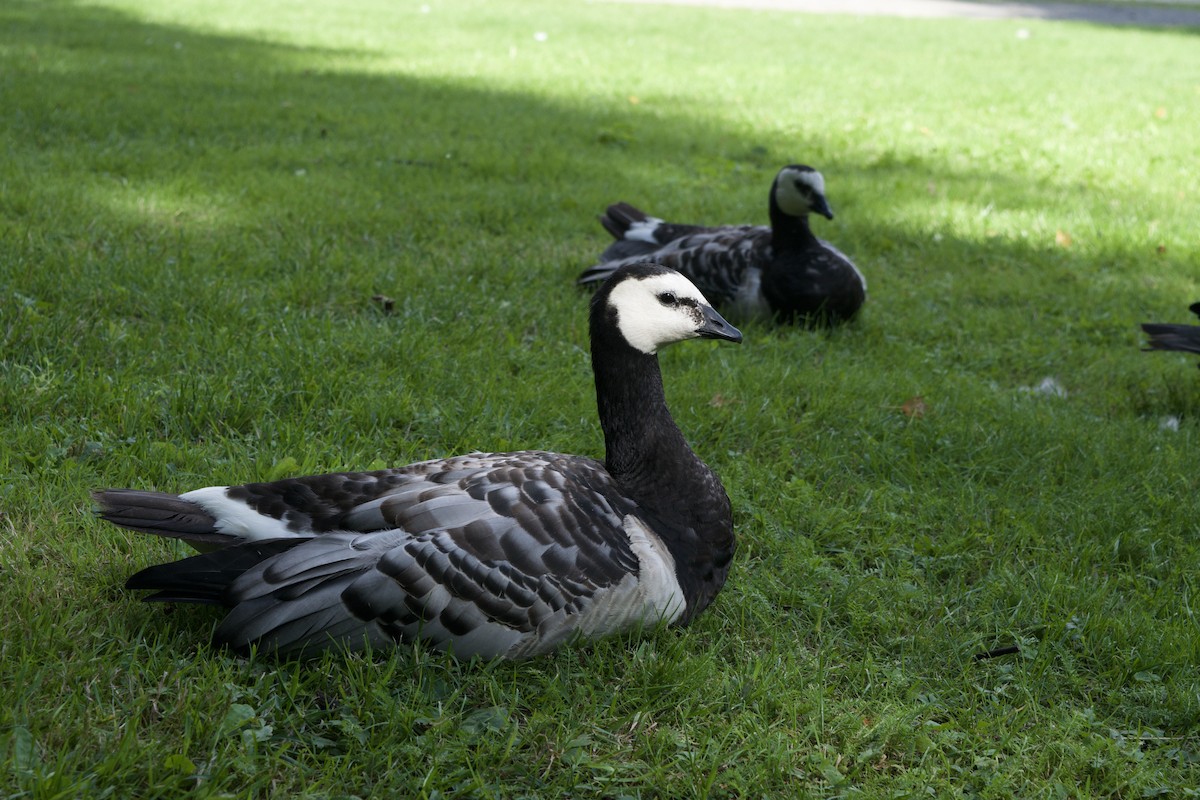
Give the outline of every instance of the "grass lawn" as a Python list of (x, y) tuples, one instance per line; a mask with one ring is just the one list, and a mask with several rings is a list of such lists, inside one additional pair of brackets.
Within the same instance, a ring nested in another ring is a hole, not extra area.
[[(1185, 321), (1200, 291), (1199, 33), (1036, 22), (877, 19), (548, 0), (301, 3), (2, 0), (0, 23), (0, 795), (8, 797), (937, 797), (1026, 798), (1195, 796), (1200, 785), (1200, 470), (1200, 377), (1192, 357), (1140, 353), (1139, 321)], [(601, 455), (577, 273), (607, 242), (595, 214), (619, 198), (678, 221), (764, 222), (771, 176), (793, 160), (822, 169), (837, 219), (813, 224), (864, 269), (871, 293), (860, 320), (829, 334), (748, 324), (742, 347), (690, 343), (662, 354), (673, 413), (698, 453), (724, 477), (741, 541), (728, 587), (692, 628), (614, 640), (524, 663), (460, 664), (417, 647), (374, 658), (331, 656), (307, 664), (238, 659), (208, 647), (213, 610), (145, 605), (121, 588), (131, 570), (183, 554), (182, 547), (108, 527), (92, 517), (89, 489), (112, 486), (173, 490), (414, 461), (472, 450), (542, 448)]]

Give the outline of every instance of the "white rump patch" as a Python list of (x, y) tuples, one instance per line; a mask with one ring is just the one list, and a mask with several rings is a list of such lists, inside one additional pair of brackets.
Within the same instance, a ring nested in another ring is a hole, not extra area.
[(226, 486), (215, 486), (194, 490), (180, 495), (181, 499), (197, 504), (214, 517), (216, 529), (225, 535), (236, 536), (249, 541), (288, 537), (311, 538), (311, 534), (302, 534), (289, 530), (284, 521), (259, 513), (243, 502), (229, 498)]
[(703, 324), (702, 316), (696, 307), (666, 305), (659, 300), (659, 295), (670, 292), (679, 298), (691, 298), (704, 307), (709, 305), (701, 292), (683, 275), (676, 273), (666, 273), (643, 278), (627, 278), (613, 287), (607, 303), (617, 311), (617, 325), (622, 335), (629, 344), (644, 353), (652, 354), (667, 344), (698, 337), (697, 329)]
[(653, 244), (659, 244), (654, 235), (655, 231), (659, 225), (663, 224), (663, 220), (658, 218), (648, 217), (643, 221), (636, 222), (630, 225), (623, 238), (626, 240), (641, 241)]

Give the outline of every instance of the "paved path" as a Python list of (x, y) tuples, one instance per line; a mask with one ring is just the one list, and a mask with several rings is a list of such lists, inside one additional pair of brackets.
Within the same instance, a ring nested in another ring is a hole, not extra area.
[(733, 8), (788, 10), (800, 12), (831, 14), (880, 15), (908, 17), (961, 17), (985, 19), (1018, 18), (1076, 21), (1108, 25), (1155, 27), (1200, 27), (1200, 5), (1194, 2), (1176, 2), (1170, 7), (1140, 3), (1112, 4), (1081, 4), (1062, 2), (972, 2), (968, 0), (619, 0), (625, 2), (642, 2), (687, 5), (704, 5)]

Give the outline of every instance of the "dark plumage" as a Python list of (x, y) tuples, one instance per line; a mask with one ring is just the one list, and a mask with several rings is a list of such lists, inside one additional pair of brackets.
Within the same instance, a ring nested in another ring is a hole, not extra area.
[(866, 299), (866, 280), (847, 256), (812, 233), (808, 220), (810, 212), (834, 218), (824, 194), (824, 180), (820, 173), (804, 164), (782, 167), (772, 184), (769, 199), (770, 227), (745, 225), (709, 227), (665, 222), (622, 202), (611, 205), (599, 220), (616, 241), (601, 254), (600, 262), (581, 273), (579, 284), (600, 282), (623, 264), (646, 259), (674, 268), (689, 277), (713, 303), (735, 318), (772, 317), (783, 321), (806, 323), (837, 323), (854, 317)]
[(522, 657), (544, 653), (573, 638), (592, 638), (660, 621), (685, 625), (709, 604), (725, 582), (734, 549), (730, 502), (718, 478), (690, 449), (666, 408), (656, 349), (689, 338), (742, 339), (685, 278), (656, 264), (622, 267), (602, 286), (591, 303), (590, 326), (597, 401), (607, 451), (605, 464), (586, 457), (536, 451), (466, 455), (368, 473), (338, 473), (227, 487), (208, 487), (180, 495), (130, 490), (96, 492), (101, 517), (125, 528), (181, 539), (212, 551), (144, 569), (128, 579), (127, 588), (155, 592), (145, 599), (215, 604), (230, 609), (214, 635), (216, 642), (243, 652), (254, 646), (286, 655), (310, 655), (335, 644), (351, 649), (418, 639), (462, 657)]
[[(1162, 323), (1144, 323), (1140, 326), (1149, 337), (1145, 350), (1177, 351), (1200, 354), (1200, 326)], [(1194, 314), (1200, 317), (1200, 301), (1190, 305), (1189, 310)]]

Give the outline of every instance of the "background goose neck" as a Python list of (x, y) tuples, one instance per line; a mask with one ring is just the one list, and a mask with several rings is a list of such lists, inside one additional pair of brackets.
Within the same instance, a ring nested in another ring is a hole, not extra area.
[(816, 237), (811, 231), (807, 214), (798, 217), (787, 214), (781, 210), (772, 196), (770, 208), (770, 218), (772, 233), (772, 241), (776, 250), (802, 246), (816, 241)]

